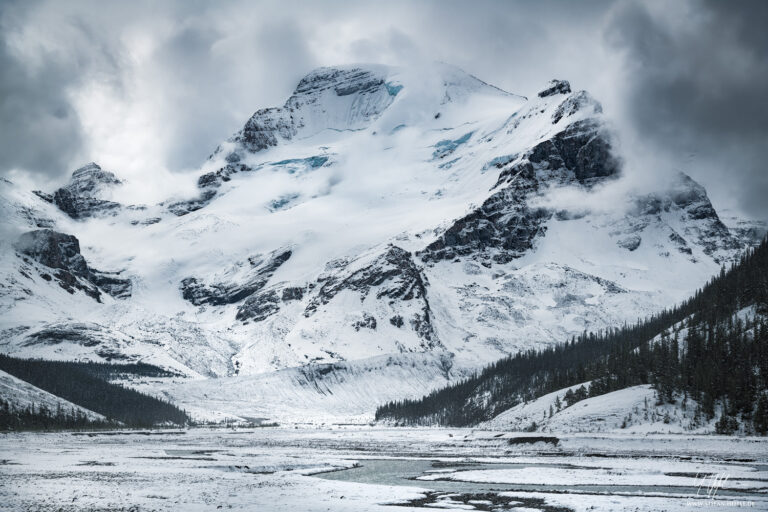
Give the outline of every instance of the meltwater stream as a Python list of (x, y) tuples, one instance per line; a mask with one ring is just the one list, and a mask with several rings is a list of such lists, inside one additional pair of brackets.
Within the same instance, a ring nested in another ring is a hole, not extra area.
[[(419, 459), (367, 459), (359, 461), (359, 466), (348, 469), (318, 474), (317, 477), (332, 480), (372, 484), (415, 487), (441, 493), (480, 494), (517, 491), (526, 492), (619, 495), (630, 495), (667, 497), (671, 496), (682, 497), (706, 497), (706, 490), (693, 486), (635, 485), (561, 485), (554, 481), (550, 484), (484, 483), (447, 480), (417, 480), (416, 478), (425, 475), (432, 475), (436, 472), (452, 472), (466, 470), (485, 470), (539, 468), (567, 468), (585, 471), (597, 470), (601, 468), (553, 463), (494, 463), (448, 462)], [(755, 491), (723, 488), (718, 490), (718, 497), (733, 496), (742, 499), (758, 494)]]

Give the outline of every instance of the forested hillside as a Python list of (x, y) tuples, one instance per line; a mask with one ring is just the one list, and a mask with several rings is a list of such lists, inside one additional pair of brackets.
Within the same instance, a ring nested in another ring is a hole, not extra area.
[(104, 416), (106, 421), (93, 421), (81, 414), (72, 411), (60, 410), (53, 411), (41, 406), (32, 406), (17, 410), (9, 400), (0, 400), (0, 428), (9, 429), (44, 428), (73, 428), (87, 426), (121, 425), (131, 427), (147, 427), (160, 424), (185, 424), (190, 420), (185, 412), (170, 403), (108, 381), (116, 376), (129, 374), (145, 376), (168, 376), (173, 375), (160, 368), (144, 364), (117, 364), (51, 361), (14, 358), (0, 354), (0, 369), (30, 384), (79, 406)]
[(672, 401), (674, 396), (681, 393), (697, 402), (702, 420), (712, 419), (718, 410), (722, 412), (716, 426), (719, 432), (731, 433), (742, 423), (746, 430), (761, 434), (768, 433), (768, 254), (768, 244), (765, 240), (755, 249), (749, 251), (729, 269), (725, 269), (692, 297), (678, 306), (630, 326), (622, 326), (605, 332), (585, 333), (562, 344), (542, 351), (528, 351), (500, 360), (469, 379), (436, 391), (421, 399), (388, 403), (377, 410), (376, 419), (408, 424), (432, 424), (466, 426), (488, 420), (511, 407), (563, 388), (590, 381), (590, 385), (578, 396), (571, 395), (570, 402), (639, 384), (652, 384), (657, 390), (659, 401)]
[(0, 396), (0, 430), (51, 430), (60, 429), (107, 428), (117, 426), (116, 422), (90, 418), (79, 410), (62, 408), (51, 409), (44, 405), (17, 407), (9, 401)]

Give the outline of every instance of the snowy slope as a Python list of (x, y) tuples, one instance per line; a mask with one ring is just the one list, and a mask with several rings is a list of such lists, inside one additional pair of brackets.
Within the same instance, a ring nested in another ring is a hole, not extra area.
[[(362, 66), (319, 69), (305, 76), (283, 106), (258, 110), (240, 130), (220, 145), (185, 186), (155, 204), (138, 205), (123, 190), (134, 185), (92, 163), (74, 172), (72, 182), (58, 190), (33, 193), (6, 181), (0, 184), (0, 208), (3, 214), (0, 269), (0, 350), (14, 355), (66, 359), (146, 361), (182, 372), (193, 380), (167, 391), (189, 404), (211, 391), (222, 404), (229, 394), (240, 403), (253, 402), (254, 414), (282, 405), (263, 394), (239, 399), (236, 390), (260, 379), (297, 389), (284, 399), (297, 414), (324, 396), (281, 370), (334, 362), (368, 369), (367, 359), (392, 357), (401, 362), (425, 352), (454, 354), (451, 378), (519, 349), (552, 344), (582, 331), (635, 320), (687, 296), (753, 241), (723, 225), (701, 186), (682, 174), (655, 191), (627, 188), (609, 124), (604, 121), (600, 104), (585, 91), (571, 91), (569, 83), (556, 80), (532, 99), (504, 92), (451, 66), (437, 64), (421, 69)], [(375, 401), (419, 394), (435, 386), (441, 358), (425, 355), (425, 372), (392, 373), (377, 365), (358, 380), (379, 388), (366, 391)], [(25, 252), (18, 242), (23, 233), (47, 228), (76, 238), (80, 245), (64, 259), (50, 257), (57, 249)], [(360, 392), (347, 404), (341, 399), (326, 405), (348, 416), (364, 416), (365, 396)], [(602, 201), (609, 192), (621, 200)], [(199, 380), (229, 376), (232, 381)]]
[[(543, 396), (533, 401), (516, 406), (481, 424), (479, 428), (520, 431), (527, 429), (535, 422), (537, 431), (565, 433), (576, 432), (678, 433), (693, 432), (714, 432), (714, 420), (710, 422), (702, 421), (698, 423), (694, 421), (696, 402), (689, 399), (684, 405), (680, 396), (675, 404), (657, 405), (656, 392), (648, 385), (634, 386), (577, 402), (558, 411), (556, 407), (556, 398), (561, 401), (569, 389), (574, 391), (581, 385), (576, 385)], [(549, 415), (551, 406), (553, 414)]]

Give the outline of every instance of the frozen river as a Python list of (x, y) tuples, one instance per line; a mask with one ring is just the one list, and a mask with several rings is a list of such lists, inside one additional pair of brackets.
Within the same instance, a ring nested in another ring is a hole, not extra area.
[(404, 507), (463, 510), (688, 510), (705, 506), (707, 510), (768, 510), (768, 443), (765, 439), (677, 435), (622, 436), (618, 435), (572, 435), (532, 440), (524, 434), (466, 430), (340, 427), (324, 428), (201, 429), (174, 431), (0, 434), (0, 510), (194, 510), (323, 511), (332, 510), (396, 512)]

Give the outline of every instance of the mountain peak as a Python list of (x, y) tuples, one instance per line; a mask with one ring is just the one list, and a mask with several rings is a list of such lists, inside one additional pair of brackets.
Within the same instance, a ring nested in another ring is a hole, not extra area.
[(543, 98), (557, 94), (567, 94), (571, 93), (571, 89), (570, 84), (567, 80), (563, 80), (553, 79), (548, 83), (547, 87), (538, 93), (538, 96)]
[[(385, 81), (388, 73), (384, 66), (343, 66), (318, 68), (309, 73), (300, 80), (294, 92), (282, 107), (263, 108), (255, 112), (240, 131), (233, 135), (227, 142), (235, 146), (235, 150), (226, 154), (227, 162), (239, 161), (240, 155), (237, 150), (254, 153), (273, 147), (282, 141), (291, 140), (300, 134), (304, 137), (313, 135), (324, 130), (358, 130), (367, 126), (392, 103), (402, 87)], [(223, 148), (219, 147), (213, 156), (222, 152)]]
[(343, 96), (357, 92), (373, 89), (382, 85), (386, 74), (381, 66), (368, 66), (364, 67), (356, 66), (344, 67), (323, 67), (315, 69), (303, 77), (298, 84), (294, 92), (295, 95), (321, 91), (325, 89), (333, 88), (337, 96)]
[(112, 215), (121, 206), (117, 203), (109, 200), (112, 187), (124, 183), (111, 172), (105, 171), (96, 162), (91, 162), (73, 171), (69, 183), (54, 192), (53, 201), (61, 210), (71, 217), (77, 219), (108, 212)]
[(72, 176), (96, 172), (102, 171), (101, 166), (95, 162), (90, 162), (73, 171)]
[(212, 156), (223, 155), (227, 163), (239, 162), (245, 153), (256, 153), (294, 139), (310, 137), (326, 130), (339, 131), (357, 131), (367, 128), (386, 111), (400, 96), (401, 90), (409, 91), (408, 108), (404, 107), (405, 117), (412, 118), (416, 110), (431, 119), (448, 103), (458, 103), (475, 94), (514, 98), (524, 102), (526, 98), (514, 95), (488, 84), (452, 65), (437, 62), (430, 65), (415, 67), (391, 67), (374, 64), (360, 64), (317, 68), (303, 77), (283, 106), (260, 109), (254, 113), (241, 130), (216, 150)]
[(65, 187), (71, 192), (81, 196), (92, 196), (98, 193), (102, 187), (122, 184), (122, 181), (116, 177), (114, 173), (108, 171), (104, 171), (101, 166), (94, 162), (91, 162), (73, 171), (69, 182)]

